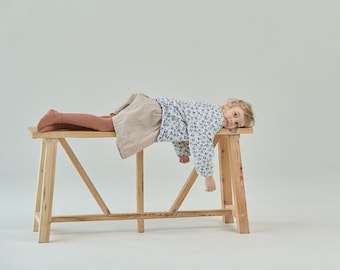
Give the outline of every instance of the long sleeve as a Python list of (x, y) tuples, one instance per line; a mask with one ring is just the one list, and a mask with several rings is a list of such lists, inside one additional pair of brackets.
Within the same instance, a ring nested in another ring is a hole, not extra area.
[(175, 151), (177, 155), (178, 156), (190, 156), (190, 152), (189, 143), (188, 141), (173, 141), (172, 143), (174, 147)]
[(208, 136), (204, 131), (203, 134), (200, 130), (196, 130), (192, 127), (189, 127), (188, 129), (190, 146), (194, 159), (196, 169), (199, 174), (204, 177), (208, 176), (213, 175), (213, 161), (212, 161), (214, 154), (213, 137)]

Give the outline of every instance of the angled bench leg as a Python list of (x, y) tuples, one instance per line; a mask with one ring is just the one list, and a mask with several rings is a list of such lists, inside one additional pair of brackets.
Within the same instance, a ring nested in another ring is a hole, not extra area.
[[(218, 144), (219, 154), (219, 165), (220, 173), (221, 195), (221, 203), (222, 209), (230, 209), (230, 206), (234, 205), (233, 204), (233, 202), (231, 180), (230, 158), (229, 154), (228, 139), (224, 136), (220, 136), (220, 139)], [(234, 219), (232, 215), (227, 215), (229, 216), (223, 216), (222, 219), (224, 223), (233, 223)]]
[[(171, 207), (168, 212), (172, 214), (178, 213), (177, 212), (178, 210), (182, 204), (187, 195), (191, 189), (196, 180), (198, 176), (198, 174), (196, 170), (196, 168), (194, 168), (190, 174), (181, 190), (177, 196), (177, 198), (176, 199)], [(213, 143), (214, 147), (215, 147), (219, 140), (218, 136), (215, 136)]]
[(62, 146), (69, 157), (71, 161), (81, 177), (91, 193), (96, 201), (103, 212), (103, 213), (108, 215), (110, 214), (110, 210), (109, 209), (100, 195), (89, 177), (76, 156), (72, 150), (70, 146), (64, 138), (59, 138), (59, 141)]
[(249, 233), (249, 227), (246, 200), (243, 174), (241, 156), (239, 140), (240, 135), (234, 135), (232, 136), (228, 136), (228, 143), (230, 164), (230, 168), (232, 184), (234, 196), (235, 211), (237, 226), (239, 233)]
[(173, 204), (169, 210), (169, 213), (174, 214), (176, 213), (182, 204), (187, 195), (195, 182), (198, 176), (198, 174), (195, 168), (194, 168), (191, 173), (187, 179), (187, 180), (182, 188)]
[[(136, 186), (137, 206), (137, 213), (139, 214), (143, 214), (144, 212), (144, 171), (143, 154), (143, 150), (137, 153), (136, 154)], [(144, 231), (144, 219), (137, 219), (137, 226), (138, 232), (143, 233)]]
[(52, 208), (53, 197), (55, 174), (56, 157), (57, 149), (57, 145), (58, 139), (46, 139), (45, 146), (46, 147), (44, 151), (45, 153), (44, 158), (43, 181), (41, 189), (41, 203), (40, 208), (39, 231), (39, 242), (44, 243), (49, 242), (51, 222)]

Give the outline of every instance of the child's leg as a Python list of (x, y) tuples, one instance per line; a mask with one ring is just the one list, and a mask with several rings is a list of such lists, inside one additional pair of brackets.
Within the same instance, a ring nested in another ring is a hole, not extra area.
[(89, 114), (69, 113), (61, 113), (54, 110), (50, 110), (38, 123), (38, 131), (44, 130), (47, 126), (51, 126), (57, 124), (62, 124), (73, 125), (91, 129), (99, 131), (114, 131), (113, 123), (112, 120), (112, 116), (106, 117), (101, 117)]

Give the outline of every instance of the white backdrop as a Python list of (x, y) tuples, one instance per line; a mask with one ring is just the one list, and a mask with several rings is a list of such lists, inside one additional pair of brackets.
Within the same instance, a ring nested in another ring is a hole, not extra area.
[(198, 99), (220, 104), (228, 97), (238, 97), (247, 100), (253, 104), (257, 119), (254, 135), (244, 138), (244, 156), (247, 160), (246, 166), (252, 174), (283, 174), (330, 173), (339, 172), (338, 156), (339, 152), (337, 117), (340, 62), (339, 11), (339, 1), (149, 1), (0, 1), (0, 73), (2, 138), (3, 144), (1, 174), (9, 180), (31, 172), (32, 160), (37, 146), (30, 140), (25, 130), (27, 126), (34, 125), (49, 108), (65, 111), (105, 114), (115, 108), (133, 92), (144, 92), (152, 96), (168, 96)]
[[(255, 201), (273, 190), (297, 185), (319, 188), (320, 181), (327, 191), (338, 191), (340, 187), (337, 181), (340, 175), (338, 110), (340, 81), (340, 2), (335, 0), (288, 0), (284, 1), (262, 0), (225, 1), (219, 0), (178, 0), (74, 1), (70, 0), (48, 1), (12, 1), (0, 0), (0, 110), (2, 151), (1, 158), (0, 180), (2, 186), (26, 184), (33, 195), (38, 161), (39, 142), (31, 140), (26, 130), (27, 126), (35, 125), (41, 116), (50, 108), (66, 112), (80, 112), (98, 114), (108, 114), (134, 92), (143, 92), (153, 97), (166, 96), (189, 99), (197, 99), (220, 104), (230, 97), (242, 98), (253, 104), (257, 120), (253, 135), (246, 135), (241, 138), (241, 144), (246, 185), (250, 200)], [(125, 177), (126, 170), (133, 170), (132, 160), (120, 161), (113, 140), (102, 142), (75, 143), (93, 175), (118, 175)], [(159, 181), (152, 173), (168, 178), (178, 175), (184, 179), (187, 168), (179, 165), (170, 144), (152, 145), (146, 152), (146, 165), (150, 173), (147, 184)], [(65, 167), (62, 174), (70, 176), (73, 169)], [(170, 188), (178, 183), (161, 180)], [(308, 196), (309, 191), (302, 188), (301, 197)], [(59, 163), (66, 164), (62, 155)]]

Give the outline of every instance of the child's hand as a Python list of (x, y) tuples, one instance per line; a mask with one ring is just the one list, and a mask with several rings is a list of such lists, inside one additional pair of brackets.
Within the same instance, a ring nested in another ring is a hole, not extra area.
[(190, 160), (189, 156), (179, 156), (179, 162), (182, 163), (188, 163)]
[(213, 177), (214, 176), (208, 176), (205, 178), (206, 190), (207, 192), (211, 192), (215, 190), (216, 190), (216, 186), (215, 181)]

